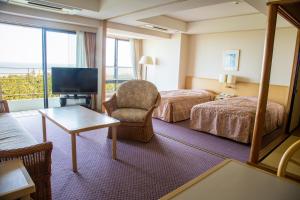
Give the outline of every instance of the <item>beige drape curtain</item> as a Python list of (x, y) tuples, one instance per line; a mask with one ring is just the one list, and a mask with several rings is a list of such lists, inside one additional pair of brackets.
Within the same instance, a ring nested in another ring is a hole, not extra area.
[[(85, 44), (86, 62), (88, 68), (95, 68), (96, 66), (96, 56), (95, 58), (96, 52), (96, 34), (94, 33), (85, 32), (84, 35)], [(92, 103), (92, 109), (95, 110), (97, 106), (96, 103), (97, 102), (96, 95), (92, 95), (92, 99), (91, 105)], [(98, 83), (101, 83), (100, 79), (99, 81), (98, 79)]]
[(96, 66), (96, 61), (95, 57), (96, 51), (96, 34), (94, 33), (85, 32), (85, 40), (86, 58), (87, 66), (90, 68), (95, 68)]
[(141, 80), (142, 80), (142, 76), (143, 72), (142, 69), (143, 69), (141, 64), (139, 64), (139, 61), (142, 56), (142, 40), (138, 39), (131, 39), (130, 41), (132, 62), (134, 66), (134, 74), (136, 79)]

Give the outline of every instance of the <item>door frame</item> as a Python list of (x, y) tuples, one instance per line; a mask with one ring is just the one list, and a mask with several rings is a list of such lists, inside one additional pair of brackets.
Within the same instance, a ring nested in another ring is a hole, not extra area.
[[(287, 127), (287, 132), (290, 133), (292, 132), (300, 126), (300, 120), (298, 124), (294, 129), (290, 130), (290, 128), (292, 120), (293, 110), (295, 101), (295, 97), (297, 92), (298, 85), (300, 80), (298, 79), (300, 79), (299, 74), (300, 68), (299, 70), (300, 66), (300, 53), (298, 56), (298, 60), (296, 66), (296, 70), (294, 82), (293, 86), (293, 90), (292, 95), (289, 113), (288, 114), (288, 121), (287, 125), (286, 129)], [(299, 90), (298, 92), (300, 92)]]
[(290, 128), (292, 117), (294, 104), (296, 92), (298, 84), (298, 78), (300, 79), (299, 75), (300, 71), (300, 29), (298, 29), (297, 33), (297, 37), (295, 51), (294, 61), (293, 65), (292, 74), (290, 85), (290, 89), (288, 98), (287, 111), (287, 115), (288, 113), (285, 129), (287, 134), (292, 132), (300, 126), (300, 124), (298, 124), (298, 126), (292, 130), (290, 130)]
[(48, 84), (48, 71), (47, 54), (47, 32), (65, 33), (72, 34), (76, 34), (76, 32), (74, 31), (65, 30), (46, 28), (42, 28), (42, 62), (43, 80), (44, 99), (44, 108), (48, 108), (49, 107), (49, 103)]

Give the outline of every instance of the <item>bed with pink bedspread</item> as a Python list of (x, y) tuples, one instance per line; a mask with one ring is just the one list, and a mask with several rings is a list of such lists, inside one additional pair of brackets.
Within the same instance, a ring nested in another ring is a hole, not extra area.
[[(209, 133), (219, 136), (231, 139), (239, 142), (246, 143), (250, 143), (251, 141), (255, 118), (257, 103), (257, 97), (234, 97), (229, 99), (214, 101), (197, 105), (192, 108), (191, 113), (191, 125), (190, 123), (192, 129)], [(284, 114), (284, 107), (279, 104), (274, 102), (268, 101), (267, 105), (266, 116), (264, 131), (264, 135), (272, 132), (282, 126), (283, 122)]]
[(206, 90), (188, 90), (184, 89), (186, 90), (181, 90), (161, 91), (160, 93), (161, 97), (161, 101), (159, 107), (154, 110), (153, 115), (154, 118), (158, 118), (164, 121), (169, 122), (175, 122), (189, 119), (190, 117), (190, 113), (193, 106), (199, 104), (214, 100), (215, 95), (214, 93)]

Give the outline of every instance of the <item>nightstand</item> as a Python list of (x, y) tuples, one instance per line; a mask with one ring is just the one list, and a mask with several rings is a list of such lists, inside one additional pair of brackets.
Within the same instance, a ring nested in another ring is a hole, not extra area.
[(28, 173), (21, 160), (11, 160), (4, 162), (0, 163), (0, 199), (7, 200), (13, 200), (17, 199), (26, 200), (30, 200), (30, 194), (35, 192), (35, 185)]
[(222, 93), (218, 94), (216, 97), (215, 95), (215, 100), (222, 100), (234, 97), (236, 97), (236, 95)]

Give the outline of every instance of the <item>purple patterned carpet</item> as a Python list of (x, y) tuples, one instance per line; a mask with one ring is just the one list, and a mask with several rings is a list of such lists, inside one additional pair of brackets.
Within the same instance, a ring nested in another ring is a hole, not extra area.
[(162, 135), (176, 140), (193, 147), (201, 150), (218, 156), (222, 158), (231, 158), (239, 160), (243, 162), (247, 161), (249, 155), (250, 147), (251, 146), (239, 143), (223, 138), (193, 130), (188, 128), (189, 124), (189, 121), (184, 121), (172, 124), (157, 119), (153, 119), (155, 132), (160, 135)]
[[(71, 169), (71, 157), (70, 136), (61, 129), (47, 120), (47, 126), (48, 140), (52, 141), (54, 145), (54, 149), (52, 155), (52, 199), (57, 200), (61, 199), (65, 200), (72, 199), (131, 199), (156, 199), (173, 190), (217, 164), (223, 160), (219, 157), (191, 147), (159, 135), (155, 135), (151, 142), (146, 144), (128, 141), (118, 141), (117, 146), (117, 152), (118, 160), (114, 162), (111, 158), (111, 140), (106, 138), (107, 129), (104, 129), (82, 133), (77, 140), (78, 170), (78, 174), (73, 173)], [(38, 141), (42, 141), (42, 136), (41, 119), (39, 115), (19, 117), (17, 118), (21, 123)], [(164, 127), (162, 123), (155, 122), (155, 128), (161, 131)], [(174, 130), (178, 128), (174, 126), (175, 128), (167, 130)]]

